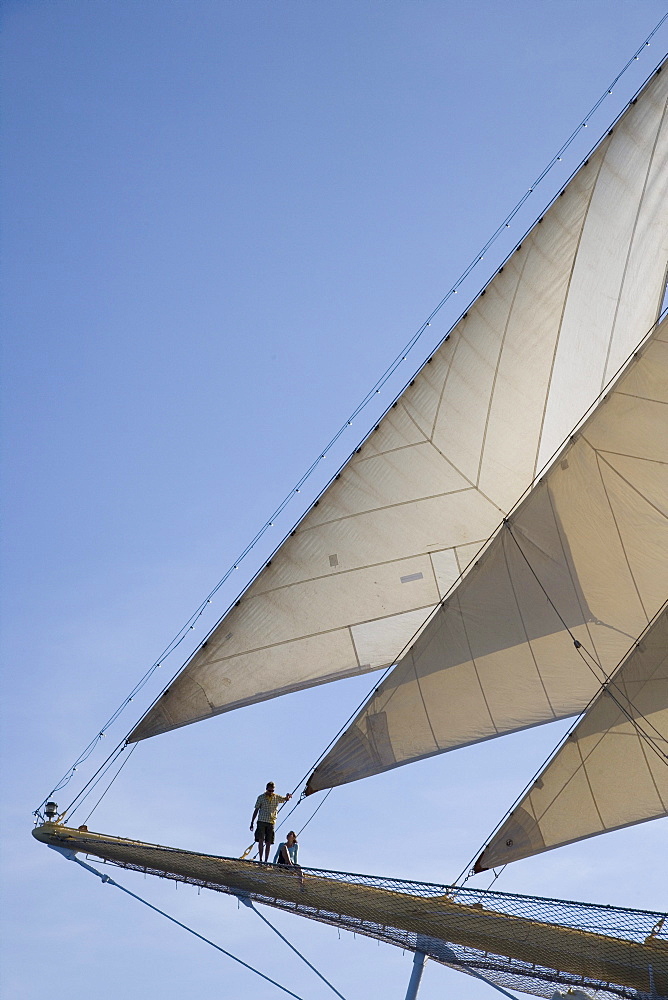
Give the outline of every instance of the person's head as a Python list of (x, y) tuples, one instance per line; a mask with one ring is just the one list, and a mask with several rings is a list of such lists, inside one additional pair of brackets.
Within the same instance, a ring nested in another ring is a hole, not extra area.
[(289, 831), (286, 838), (287, 843), (291, 846), (297, 843), (297, 834), (293, 831)]
[(270, 796), (274, 794), (275, 788), (275, 786), (273, 782), (268, 782), (266, 786), (266, 794)]

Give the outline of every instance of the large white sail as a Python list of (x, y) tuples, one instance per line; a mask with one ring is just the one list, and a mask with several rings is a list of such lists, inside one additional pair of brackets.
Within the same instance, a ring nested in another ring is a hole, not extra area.
[(580, 712), (664, 603), (668, 592), (668, 321), (664, 320), (530, 493), (503, 524), (478, 561), (434, 615), (417, 640), (380, 686), (309, 779), (308, 791), (331, 787), (453, 748)]
[(668, 73), (658, 73), (458, 325), (293, 534), (132, 733), (132, 742), (238, 707), (295, 690), (392, 664), (486, 539), (654, 321), (663, 290), (668, 249), (668, 130), (665, 119)]
[(668, 608), (662, 612), (604, 687), (527, 793), (494, 835), (476, 863), (475, 870), (481, 871), (609, 831), (668, 815)]

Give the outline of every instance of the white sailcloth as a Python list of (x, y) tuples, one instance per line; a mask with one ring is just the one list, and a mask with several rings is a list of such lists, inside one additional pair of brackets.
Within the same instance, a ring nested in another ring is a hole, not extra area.
[(132, 742), (263, 699), (392, 664), (579, 417), (654, 322), (663, 289), (668, 251), (668, 130), (665, 119), (668, 73), (658, 73), (473, 306), (328, 490), (191, 660), (130, 736)]
[(430, 755), (580, 712), (664, 603), (668, 592), (668, 318), (661, 323), (543, 477), (499, 529), (475, 565), (437, 611), (408, 652), (378, 688), (308, 781), (308, 792), (362, 778)]
[(662, 612), (604, 687), (527, 793), (495, 834), (477, 861), (474, 870), (482, 871), (609, 831), (668, 815), (668, 608)]

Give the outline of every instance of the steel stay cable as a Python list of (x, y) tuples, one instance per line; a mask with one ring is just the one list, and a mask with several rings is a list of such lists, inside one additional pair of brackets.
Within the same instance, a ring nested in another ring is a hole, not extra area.
[[(185, 639), (214, 597), (294, 497), (354, 419), (380, 391), (407, 356), (448, 300), (457, 293), (460, 286), (511, 222), (529, 197), (574, 141), (628, 69), (650, 43), (668, 17), (667, 12), (660, 20), (551, 160), (445, 295), (335, 435), (262, 527), (157, 659), (140, 679), (130, 693), (49, 794), (43, 800), (35, 812), (39, 813), (45, 802), (70, 781), (77, 767), (87, 759), (105, 733), (167, 658)], [(568, 184), (577, 171), (603, 140), (606, 131), (613, 127), (664, 62), (664, 55), (636, 91), (634, 96), (618, 114), (566, 181), (561, 190)], [(447, 339), (451, 331), (478, 296), (478, 291), (433, 350), (430, 355)], [(145, 717), (190, 658), (189, 656), (154, 700), (141, 718)], [(504, 260), (508, 260), (534, 226), (535, 220)], [(236, 602), (235, 599), (207, 634), (207, 639)], [(355, 448), (339, 467), (338, 472), (342, 470), (354, 453)], [(242, 591), (242, 595), (260, 573), (260, 568)], [(393, 401), (399, 398), (409, 383), (405, 383)], [(333, 480), (333, 476), (317, 496), (321, 496)], [(543, 211), (550, 207), (558, 197), (559, 191)], [(418, 374), (426, 363), (426, 359), (412, 377)], [(272, 556), (288, 536), (273, 549)], [(297, 521), (292, 530), (300, 523), (307, 511)], [(391, 402), (379, 419), (390, 410)]]
[(265, 923), (269, 926), (274, 933), (341, 999), (341, 1000), (347, 1000), (326, 978), (277, 928), (274, 924), (257, 909), (253, 905), (253, 901), (245, 896), (241, 895), (237, 897), (241, 903), (250, 909)]
[[(87, 824), (94, 811), (96, 810), (128, 762), (135, 750), (137, 745), (135, 744), (132, 748), (129, 753), (104, 791), (84, 820), (84, 824)], [(76, 808), (83, 804), (83, 802), (87, 796), (84, 797)], [(91, 788), (87, 794), (93, 791)]]

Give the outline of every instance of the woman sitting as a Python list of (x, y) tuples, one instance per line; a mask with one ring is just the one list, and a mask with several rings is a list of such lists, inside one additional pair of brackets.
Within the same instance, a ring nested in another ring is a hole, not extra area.
[(296, 833), (293, 830), (287, 833), (286, 841), (280, 843), (273, 860), (274, 864), (286, 866), (293, 868), (298, 875), (303, 885), (303, 878), (301, 869), (297, 862), (298, 856), (298, 845)]

